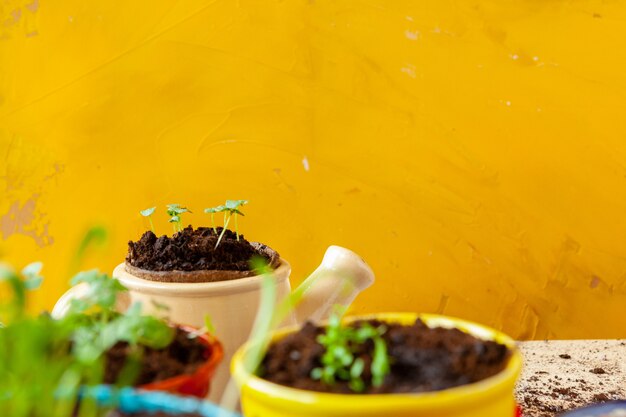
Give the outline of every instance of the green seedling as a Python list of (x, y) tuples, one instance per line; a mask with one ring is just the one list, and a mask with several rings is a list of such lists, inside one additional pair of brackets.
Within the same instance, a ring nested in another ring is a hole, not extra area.
[(248, 200), (227, 200), (225, 204), (226, 209), (230, 215), (234, 216), (235, 229), (237, 237), (237, 240), (239, 240), (238, 225), (238, 215), (245, 216), (238, 208), (242, 206), (248, 204)]
[(169, 223), (173, 223), (174, 233), (179, 232), (183, 230), (182, 223), (182, 213), (193, 213), (185, 207), (182, 207), (178, 204), (168, 204), (167, 207), (167, 213), (170, 217)]
[(205, 213), (211, 214), (211, 220), (214, 233), (217, 233), (214, 217), (215, 213), (224, 213), (224, 222), (222, 230), (218, 238), (215, 248), (218, 247), (232, 218), (234, 218), (236, 237), (238, 242), (240, 238), (238, 231), (238, 215), (245, 216), (238, 208), (247, 204), (249, 200), (226, 200), (226, 204), (204, 209)]
[(205, 328), (207, 333), (211, 335), (215, 335), (216, 333), (216, 329), (214, 324), (210, 315), (205, 315), (204, 318)]
[(223, 212), (225, 208), (223, 205), (222, 205), (210, 208), (206, 208), (205, 207), (204, 212), (211, 215), (211, 218), (212, 228), (215, 234), (217, 234), (217, 231), (214, 217), (216, 213)]
[(196, 338), (200, 336), (205, 335), (210, 339), (215, 339), (216, 329), (213, 323), (210, 315), (206, 314), (204, 317), (204, 326), (193, 332), (190, 332), (188, 335), (189, 338)]
[(234, 217), (235, 227), (237, 241), (239, 241), (238, 225), (237, 220), (238, 215), (245, 216), (238, 208), (248, 203), (248, 200), (227, 200), (223, 207), (224, 217), (224, 226), (216, 244), (216, 249), (219, 244), (228, 226), (230, 219)]
[(363, 392), (367, 386), (362, 377), (365, 367), (365, 363), (362, 358), (357, 356), (365, 343), (369, 340), (373, 341), (374, 347), (370, 369), (371, 375), (371, 385), (375, 387), (381, 386), (385, 377), (390, 371), (390, 362), (385, 341), (382, 337), (386, 330), (384, 326), (374, 327), (367, 323), (363, 324), (358, 327), (342, 326), (342, 313), (331, 315), (325, 334), (318, 336), (317, 341), (326, 349), (321, 360), (323, 366), (312, 369), (311, 378), (319, 380), (329, 385), (334, 385), (338, 380), (347, 381), (350, 389), (356, 392)]
[(154, 234), (155, 232), (156, 234), (153, 222), (151, 217), (154, 212), (156, 208), (156, 206), (154, 207), (148, 208), (140, 211), (140, 214), (148, 219), (150, 224), (151, 230)]

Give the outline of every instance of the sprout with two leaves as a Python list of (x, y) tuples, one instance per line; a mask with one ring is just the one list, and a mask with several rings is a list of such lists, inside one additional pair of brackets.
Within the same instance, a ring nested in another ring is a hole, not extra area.
[(184, 213), (193, 213), (185, 207), (182, 207), (178, 204), (168, 204), (167, 207), (167, 213), (170, 217), (169, 223), (173, 223), (174, 232), (179, 232), (183, 230), (181, 215)]
[(214, 232), (217, 233), (216, 226), (215, 228), (214, 214), (222, 212), (224, 213), (224, 226), (219, 236), (215, 247), (217, 248), (223, 237), (230, 221), (230, 219), (234, 217), (235, 229), (237, 241), (239, 241), (238, 224), (238, 215), (245, 215), (238, 209), (242, 206), (247, 204), (249, 200), (227, 200), (224, 205), (217, 206), (212, 208), (208, 208), (203, 211), (206, 213), (210, 213)]

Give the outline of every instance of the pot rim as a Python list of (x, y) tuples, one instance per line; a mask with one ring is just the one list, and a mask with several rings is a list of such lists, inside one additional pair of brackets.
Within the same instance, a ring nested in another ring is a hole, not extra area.
[[(253, 291), (259, 290), (264, 275), (258, 275), (223, 281), (190, 283), (171, 282), (153, 281), (136, 276), (128, 272), (125, 268), (126, 263), (122, 262), (114, 268), (112, 276), (117, 279), (126, 287), (130, 290), (136, 291), (141, 293), (173, 297), (194, 297), (192, 298), (205, 297), (208, 295), (220, 295)], [(288, 278), (291, 271), (291, 265), (285, 260), (280, 257), (278, 266), (273, 272), (278, 284)], [(183, 271), (171, 271), (178, 273)]]
[[(231, 371), (240, 388), (256, 400), (280, 409), (288, 409), (295, 404), (313, 404), (317, 410), (326, 410), (337, 415), (360, 415), (361, 410), (367, 410), (370, 415), (377, 410), (388, 411), (390, 406), (397, 410), (429, 410), (450, 409), (451, 407), (464, 408), (474, 403), (482, 403), (487, 399), (507, 391), (512, 393), (515, 381), (521, 370), (522, 358), (514, 340), (508, 336), (494, 329), (469, 321), (444, 315), (395, 312), (353, 316), (345, 318), (347, 322), (372, 319), (407, 324), (414, 322), (418, 318), (423, 319), (427, 325), (435, 327), (457, 328), (485, 340), (494, 340), (505, 345), (511, 350), (512, 354), (505, 368), (497, 374), (483, 380), (469, 384), (438, 391), (418, 393), (378, 394), (349, 394), (323, 393), (298, 389), (273, 383), (246, 372), (243, 365), (243, 358), (249, 348), (249, 342), (240, 348), (235, 354), (231, 363)], [(300, 328), (296, 326), (279, 330), (273, 334), (272, 341)]]

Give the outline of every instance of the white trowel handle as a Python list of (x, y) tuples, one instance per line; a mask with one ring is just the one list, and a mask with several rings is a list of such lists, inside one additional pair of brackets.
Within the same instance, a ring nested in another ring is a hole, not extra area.
[(304, 295), (295, 312), (299, 324), (309, 320), (316, 322), (325, 320), (332, 314), (335, 304), (348, 307), (360, 292), (372, 285), (374, 281), (374, 273), (361, 257), (349, 250), (338, 246), (329, 246), (319, 267), (301, 284), (304, 288)]

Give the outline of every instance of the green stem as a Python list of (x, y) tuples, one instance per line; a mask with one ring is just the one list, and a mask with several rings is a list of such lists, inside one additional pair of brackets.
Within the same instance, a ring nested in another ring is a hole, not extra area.
[(239, 241), (238, 224), (238, 216), (236, 212), (234, 215), (235, 230), (236, 232), (236, 237), (237, 241)]
[(148, 217), (149, 223), (150, 223), (151, 231), (155, 234), (156, 234), (152, 219), (150, 218), (152, 217)]
[(217, 234), (216, 225), (215, 227), (214, 213), (211, 213), (211, 221), (213, 230), (215, 234)]
[[(220, 235), (216, 244), (215, 248), (217, 248), (223, 237), (227, 228), (231, 216), (229, 215), (227, 219), (225, 221), (223, 229)], [(225, 217), (226, 219), (226, 214)]]

